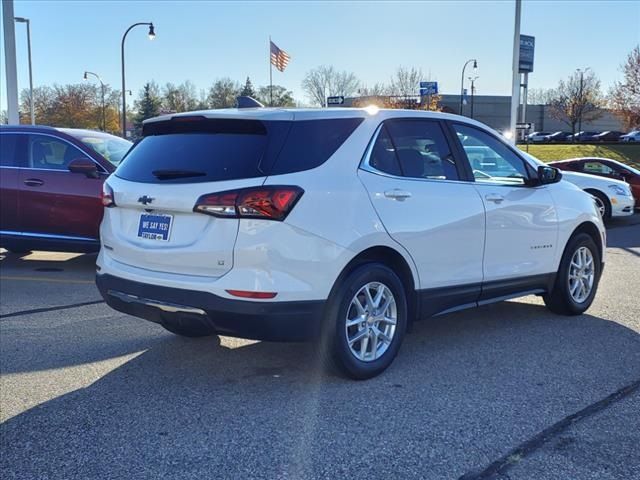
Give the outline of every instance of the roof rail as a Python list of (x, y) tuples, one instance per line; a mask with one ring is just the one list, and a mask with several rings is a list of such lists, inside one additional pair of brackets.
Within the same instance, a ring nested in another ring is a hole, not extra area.
[(241, 109), (244, 108), (264, 108), (264, 105), (257, 100), (249, 96), (237, 96), (237, 108)]

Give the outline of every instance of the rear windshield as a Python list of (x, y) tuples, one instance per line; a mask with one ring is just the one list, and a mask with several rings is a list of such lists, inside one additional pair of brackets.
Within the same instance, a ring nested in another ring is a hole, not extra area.
[(362, 118), (300, 121), (271, 121), (204, 119), (191, 122), (185, 121), (178, 122), (170, 121), (147, 124), (142, 141), (134, 146), (117, 170), (116, 175), (126, 180), (151, 183), (186, 183), (230, 180), (296, 172), (314, 168), (325, 162), (344, 142), (361, 122)]

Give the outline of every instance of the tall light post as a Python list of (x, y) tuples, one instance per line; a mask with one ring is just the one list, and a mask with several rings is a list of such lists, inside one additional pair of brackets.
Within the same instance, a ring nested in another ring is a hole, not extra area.
[(471, 111), (470, 118), (473, 119), (474, 117), (474, 107), (475, 81), (480, 77), (476, 74), (476, 70), (474, 70), (474, 75), (468, 77), (471, 83)]
[(30, 93), (30, 108), (31, 124), (35, 126), (35, 114), (34, 105), (33, 88), (32, 65), (31, 52), (30, 29), (30, 20), (26, 18), (22, 17), (14, 17), (14, 20), (19, 23), (26, 23), (27, 38), (28, 56), (29, 75)]
[(126, 98), (125, 91), (126, 93), (125, 80), (125, 60), (124, 49), (126, 37), (130, 30), (132, 30), (134, 27), (144, 25), (149, 27), (148, 35), (150, 40), (154, 40), (155, 36), (154, 26), (152, 22), (140, 22), (132, 25), (126, 30), (122, 38), (121, 47), (121, 63), (122, 85), (122, 134), (123, 138), (126, 138)]
[(463, 111), (463, 106), (464, 84), (464, 76), (466, 68), (467, 67), (469, 63), (473, 62), (474, 75), (477, 71), (477, 60), (475, 59), (469, 59), (464, 65), (462, 71), (461, 79), (460, 102), (459, 114), (462, 115)]
[(85, 71), (83, 76), (84, 80), (88, 80), (88, 75), (92, 75), (99, 80), (101, 86), (102, 112), (102, 131), (106, 131), (106, 127), (105, 106), (105, 86), (101, 79), (99, 75), (93, 72)]
[[(584, 73), (588, 71), (591, 67), (587, 67), (583, 69), (577, 69), (580, 75), (579, 96), (579, 101), (578, 105), (580, 110), (579, 111), (578, 124), (579, 122), (578, 129), (578, 133), (582, 131), (582, 119), (584, 107), (583, 91), (584, 89)], [(574, 140), (575, 142), (575, 137)]]

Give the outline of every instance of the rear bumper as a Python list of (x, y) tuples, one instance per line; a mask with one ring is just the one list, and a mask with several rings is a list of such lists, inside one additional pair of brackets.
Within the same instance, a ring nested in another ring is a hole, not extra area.
[(133, 281), (106, 274), (97, 274), (96, 284), (107, 304), (116, 310), (163, 325), (177, 325), (185, 321), (204, 322), (221, 335), (260, 340), (277, 341), (303, 341), (315, 338), (319, 333), (324, 311), (324, 301), (291, 301), (287, 302), (231, 300), (206, 292), (152, 285)]

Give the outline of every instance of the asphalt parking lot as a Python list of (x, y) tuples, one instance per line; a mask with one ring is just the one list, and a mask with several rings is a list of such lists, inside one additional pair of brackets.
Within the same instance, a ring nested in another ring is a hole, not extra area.
[(640, 479), (640, 217), (636, 216), (610, 224), (607, 263), (596, 301), (587, 314), (570, 318), (552, 315), (535, 296), (442, 317), (416, 325), (391, 368), (375, 379), (359, 383), (323, 373), (306, 345), (257, 342), (229, 338), (181, 339), (150, 323), (115, 312), (103, 304), (93, 283), (95, 256), (38, 252), (22, 257), (0, 252), (0, 439), (2, 451), (0, 466), (3, 479), (260, 478), (365, 478)]

